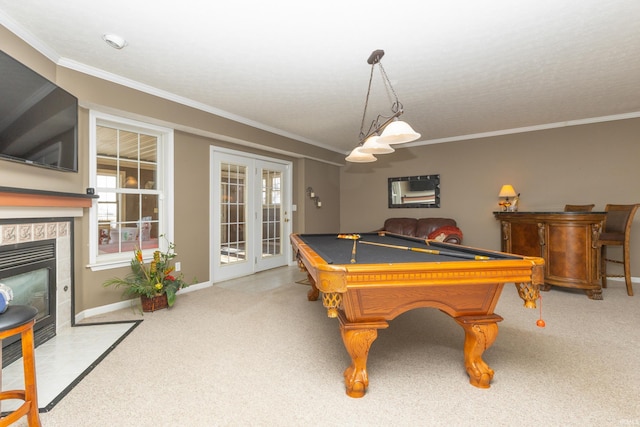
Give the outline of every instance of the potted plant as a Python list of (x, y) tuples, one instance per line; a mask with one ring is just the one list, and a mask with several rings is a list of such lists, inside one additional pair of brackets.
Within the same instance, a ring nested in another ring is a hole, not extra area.
[(134, 251), (134, 257), (131, 262), (131, 272), (123, 278), (113, 278), (106, 281), (103, 286), (125, 287), (124, 295), (140, 295), (143, 311), (148, 312), (170, 307), (175, 303), (177, 291), (189, 285), (183, 280), (183, 274), (175, 275), (175, 265), (172, 265), (172, 261), (177, 255), (174, 251), (175, 243), (169, 242), (167, 252), (155, 251), (151, 262), (147, 265), (143, 259), (142, 251), (137, 247)]

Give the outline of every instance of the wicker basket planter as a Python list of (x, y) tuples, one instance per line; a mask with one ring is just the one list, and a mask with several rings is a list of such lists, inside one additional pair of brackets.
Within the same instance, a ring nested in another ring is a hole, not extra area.
[(151, 297), (141, 296), (142, 312), (152, 312), (158, 310), (163, 309), (168, 307), (167, 295), (163, 293), (162, 295)]
[[(134, 251), (134, 256), (131, 262), (131, 271), (124, 277), (115, 277), (105, 281), (102, 286), (124, 287), (123, 297), (140, 296), (142, 309), (143, 312), (151, 312), (172, 306), (175, 302), (177, 292), (190, 285), (184, 281), (182, 273), (176, 274), (175, 267), (171, 262), (176, 255), (174, 251), (175, 245), (169, 241), (168, 248), (164, 253), (159, 250), (153, 251), (153, 259), (145, 262), (142, 250), (137, 247)], [(153, 297), (146, 297), (146, 295), (156, 295)]]

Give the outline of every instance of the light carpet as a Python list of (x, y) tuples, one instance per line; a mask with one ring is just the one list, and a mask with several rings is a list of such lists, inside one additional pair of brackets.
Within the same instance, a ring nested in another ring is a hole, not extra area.
[[(99, 324), (87, 324), (76, 327), (65, 328), (54, 337), (36, 348), (35, 353), (39, 409), (42, 413), (50, 410), (130, 333), (132, 329), (136, 327), (139, 321), (128, 321)], [(24, 389), (24, 375), (23, 360), (20, 358), (2, 369), (2, 390)], [(19, 407), (23, 401), (19, 400), (5, 400), (2, 405), (2, 411), (12, 411)]]
[[(484, 353), (484, 360), (496, 371), (490, 389), (479, 389), (470, 385), (463, 363), (463, 330), (451, 318), (435, 309), (416, 309), (391, 321), (389, 329), (381, 330), (371, 349), (368, 362), (370, 384), (367, 394), (359, 400), (345, 395), (342, 373), (350, 362), (340, 336), (337, 319), (328, 319), (320, 301), (307, 302), (307, 286), (296, 283), (306, 276), (295, 267), (285, 267), (180, 295), (174, 308), (144, 315), (144, 321), (50, 411), (41, 415), (44, 426), (297, 426), (301, 425), (360, 426), (452, 425), (459, 426), (610, 426), (640, 425), (640, 368), (639, 338), (640, 297), (628, 297), (622, 284), (614, 283), (604, 291), (604, 301), (589, 300), (583, 293), (556, 289), (543, 293), (543, 317), (547, 325), (544, 329), (535, 326), (540, 312), (524, 308), (513, 285), (506, 285), (495, 312), (504, 317), (495, 344)], [(94, 321), (119, 320), (132, 314), (126, 310)]]

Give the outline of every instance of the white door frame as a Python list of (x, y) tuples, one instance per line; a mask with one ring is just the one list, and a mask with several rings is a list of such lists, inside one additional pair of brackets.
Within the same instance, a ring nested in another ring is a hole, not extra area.
[[(280, 162), (267, 161), (262, 159), (255, 159), (254, 167), (255, 179), (254, 190), (260, 187), (260, 191), (255, 191), (254, 208), (254, 216), (256, 224), (260, 224), (258, 227), (254, 227), (253, 241), (257, 244), (254, 248), (255, 266), (255, 271), (261, 271), (286, 265), (290, 259), (291, 246), (289, 242), (289, 233), (284, 232), (290, 230), (289, 225), (291, 216), (291, 212), (289, 208), (291, 199), (290, 190), (280, 188), (280, 201), (279, 206), (280, 210), (276, 224), (279, 224), (277, 233), (280, 233), (279, 238), (274, 241), (279, 242), (280, 252), (277, 254), (266, 254), (263, 246), (265, 237), (263, 234), (265, 230), (263, 206), (262, 173), (266, 170), (279, 173), (281, 178), (281, 185), (291, 181), (288, 175), (291, 169), (290, 165)], [(269, 227), (268, 233), (274, 231)]]
[(251, 254), (250, 265), (243, 271), (233, 271), (229, 269), (229, 273), (221, 273), (218, 267), (220, 248), (219, 223), (215, 223), (216, 213), (219, 208), (219, 191), (215, 163), (220, 155), (228, 155), (240, 157), (247, 161), (251, 168), (247, 175), (248, 183), (253, 191), (261, 191), (261, 183), (254, 181), (255, 161), (265, 161), (285, 166), (283, 186), (282, 209), (288, 212), (289, 221), (283, 222), (282, 238), (283, 242), (283, 265), (288, 265), (291, 258), (291, 246), (287, 240), (292, 230), (292, 162), (220, 147), (210, 146), (210, 180), (211, 188), (209, 193), (210, 205), (209, 219), (210, 217), (209, 236), (210, 260), (210, 274), (211, 282), (214, 283), (258, 272), (258, 264), (255, 260), (256, 249), (261, 246), (260, 239), (254, 236), (259, 235), (253, 231), (257, 225), (261, 225), (261, 215), (258, 222), (254, 200), (256, 199), (252, 194), (248, 194), (249, 216), (253, 222), (250, 230), (246, 230), (247, 245), (251, 244), (252, 248), (246, 252)]

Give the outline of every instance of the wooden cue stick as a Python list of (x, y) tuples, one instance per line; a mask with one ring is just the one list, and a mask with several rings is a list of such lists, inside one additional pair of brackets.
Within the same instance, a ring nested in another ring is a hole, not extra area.
[(357, 240), (354, 240), (353, 245), (351, 257), (351, 263), (356, 263), (356, 256), (357, 244)]
[(359, 243), (391, 248), (425, 253), (455, 257), (467, 259), (482, 260), (487, 260), (491, 257), (486, 256), (467, 254), (448, 251), (444, 251), (432, 249), (427, 249), (395, 245), (364, 241), (360, 240)]

